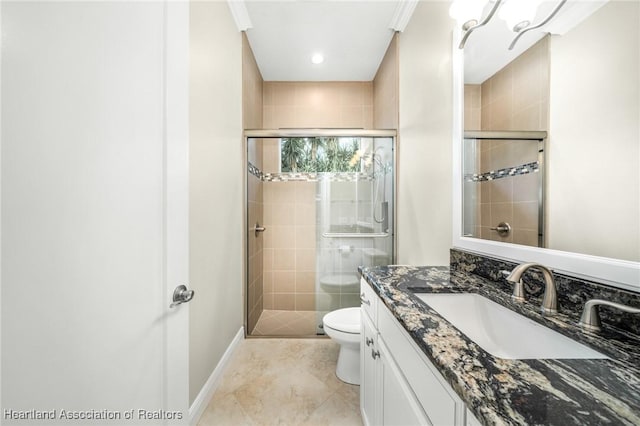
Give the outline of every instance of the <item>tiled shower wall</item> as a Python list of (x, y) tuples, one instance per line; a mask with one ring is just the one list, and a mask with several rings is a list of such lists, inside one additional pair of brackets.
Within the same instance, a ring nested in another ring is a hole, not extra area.
[(478, 84), (464, 84), (464, 130), (475, 131), (482, 130), (481, 124), (482, 102), (481, 104), (482, 94), (482, 86)]
[(270, 129), (287, 128), (358, 128), (369, 129), (373, 128), (373, 82), (264, 82), (263, 91), (263, 120), (264, 128)]
[(378, 129), (398, 129), (399, 115), (399, 60), (398, 32), (393, 37), (374, 78), (373, 83), (373, 128)]
[[(288, 181), (282, 182), (264, 181), (264, 219), (265, 223), (263, 263), (264, 267), (264, 309), (310, 311), (315, 310), (316, 232), (316, 215), (315, 211), (316, 191), (315, 182), (297, 181)], [(266, 173), (279, 173), (279, 139), (264, 139), (261, 145), (264, 160), (262, 171)]]
[[(507, 130), (547, 130), (549, 105), (549, 37), (545, 37), (480, 85), (465, 85), (464, 130), (502, 131)], [(538, 173), (531, 173), (480, 182), (479, 199), (475, 234), (480, 238), (533, 246), (538, 246)], [(534, 142), (508, 141), (482, 141), (479, 147), (481, 172), (517, 166), (537, 160), (537, 147)], [(512, 230), (509, 236), (503, 237), (489, 228), (497, 226), (501, 221), (511, 224)]]
[(264, 182), (264, 217), (266, 230), (264, 234), (264, 309), (314, 311), (315, 307), (316, 241), (315, 182), (290, 181), (286, 182)]
[[(316, 182), (284, 182), (264, 182), (264, 219), (267, 230), (264, 234), (264, 291), (263, 295), (264, 309), (287, 310), (316, 310)], [(369, 129), (373, 127), (373, 82), (265, 82), (263, 88), (263, 118), (264, 128), (362, 128)], [(264, 163), (263, 172), (278, 173), (280, 166), (279, 143), (278, 139), (265, 139), (262, 144)]]
[[(256, 236), (252, 230), (251, 227), (257, 223), (263, 225), (264, 209), (264, 183), (257, 177), (252, 174), (248, 174), (247, 191), (248, 232), (247, 237), (247, 242), (248, 252), (247, 256), (248, 266), (247, 288), (248, 332), (251, 332), (255, 326), (262, 312), (264, 300), (263, 287), (264, 275), (263, 271), (264, 233)], [(256, 148), (259, 144), (259, 142), (249, 145), (248, 157), (250, 162), (258, 167), (262, 165), (262, 151)]]
[(548, 130), (549, 100), (549, 36), (546, 36), (506, 66), (481, 84), (481, 130), (532, 130)]
[[(262, 107), (263, 81), (244, 31), (242, 35), (243, 57), (242, 75), (243, 89), (243, 129), (257, 129), (262, 128)], [(247, 235), (247, 256), (248, 268), (246, 301), (247, 305), (247, 329), (250, 333), (254, 328), (263, 310), (263, 236), (255, 237), (250, 228)], [(263, 182), (254, 175), (247, 174), (247, 196), (248, 228), (252, 227), (256, 222), (263, 223)], [(249, 145), (248, 160), (257, 167), (262, 167), (263, 161), (263, 154), (258, 141)]]

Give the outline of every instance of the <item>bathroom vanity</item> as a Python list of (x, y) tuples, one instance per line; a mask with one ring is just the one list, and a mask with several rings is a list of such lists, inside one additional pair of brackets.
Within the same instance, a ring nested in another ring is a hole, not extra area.
[(448, 425), (475, 425), (479, 424), (471, 413), (465, 414), (465, 405), (442, 377), (436, 368), (404, 330), (387, 307), (381, 301), (366, 281), (362, 278), (361, 291), (363, 299), (362, 311), (361, 352), (361, 411), (363, 420), (366, 425), (383, 425), (388, 424), (421, 425), (437, 424)]
[[(539, 295), (533, 294), (522, 304), (510, 300), (511, 286), (502, 279), (491, 280), (470, 271), (487, 267), (486, 263), (477, 268), (459, 260), (461, 253), (452, 251), (452, 258), (457, 257), (450, 267), (426, 267), (390, 266), (361, 269), (362, 322), (361, 371), (361, 409), (364, 423), (372, 425), (397, 424), (455, 425), (532, 424), (559, 425), (640, 424), (640, 338), (636, 332), (605, 325), (605, 329), (599, 334), (582, 331), (576, 324), (580, 315), (566, 299), (560, 298), (559, 313), (553, 316), (544, 316), (539, 313)], [(556, 359), (508, 359), (495, 356), (486, 351), (419, 298), (416, 293), (475, 293), (493, 301), (604, 355), (605, 359)], [(637, 306), (639, 295), (626, 293), (618, 296)], [(563, 278), (559, 276), (560, 292), (566, 288)], [(493, 268), (509, 268), (510, 265), (496, 264)]]

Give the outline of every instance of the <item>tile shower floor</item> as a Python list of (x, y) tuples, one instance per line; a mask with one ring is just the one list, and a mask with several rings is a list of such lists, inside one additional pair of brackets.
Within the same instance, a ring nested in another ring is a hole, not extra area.
[(304, 339), (246, 339), (240, 344), (207, 408), (197, 426), (232, 425), (362, 425), (359, 407), (359, 387), (341, 382), (335, 375), (335, 367), (339, 348), (337, 344), (326, 338)]
[(254, 329), (250, 334), (253, 336), (312, 336), (316, 335), (316, 326), (318, 321), (318, 313), (315, 311), (298, 311), (276, 310), (264, 310), (261, 315)]

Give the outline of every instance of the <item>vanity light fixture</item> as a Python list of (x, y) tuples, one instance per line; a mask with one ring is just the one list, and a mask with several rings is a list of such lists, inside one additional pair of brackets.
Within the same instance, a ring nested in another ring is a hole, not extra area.
[[(561, 0), (551, 13), (539, 23), (530, 27), (531, 21), (526, 25), (519, 27), (519, 24), (511, 28), (514, 32), (518, 32), (516, 36), (511, 43), (508, 49), (512, 50), (517, 42), (526, 32), (539, 28), (543, 26), (551, 20), (559, 11), (563, 7), (567, 0)], [(535, 17), (535, 9), (533, 15)], [(514, 1), (512, 0), (506, 4)], [(537, 6), (539, 3), (535, 5), (537, 9)], [(507, 26), (509, 23), (507, 20)]]
[(499, 17), (505, 21), (509, 29), (517, 34), (509, 46), (509, 50), (512, 50), (519, 39), (527, 32), (541, 27), (547, 23), (554, 17), (568, 0), (561, 0), (551, 13), (538, 24), (532, 25), (534, 19), (539, 5), (541, 4), (543, 0), (489, 0), (493, 5), (485, 18), (480, 18), (487, 3), (481, 0), (454, 0), (449, 10), (450, 16), (455, 19), (461, 27), (463, 35), (459, 45), (459, 49), (463, 49), (467, 40), (472, 32), (488, 23), (500, 8)]
[(477, 29), (487, 24), (492, 18), (504, 0), (496, 0), (490, 11), (484, 19), (480, 19), (481, 15), (486, 3), (478, 0), (455, 0), (450, 7), (449, 12), (450, 16), (455, 19), (461, 27), (464, 33), (459, 45), (459, 49), (463, 49), (466, 42), (471, 33)]

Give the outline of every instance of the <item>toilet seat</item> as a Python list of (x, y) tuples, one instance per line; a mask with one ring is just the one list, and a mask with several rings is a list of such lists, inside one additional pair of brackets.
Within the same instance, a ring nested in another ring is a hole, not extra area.
[(354, 307), (350, 308), (345, 308), (330, 312), (324, 316), (323, 320), (324, 326), (340, 332), (352, 334), (360, 334), (361, 319), (360, 314), (360, 307)]

